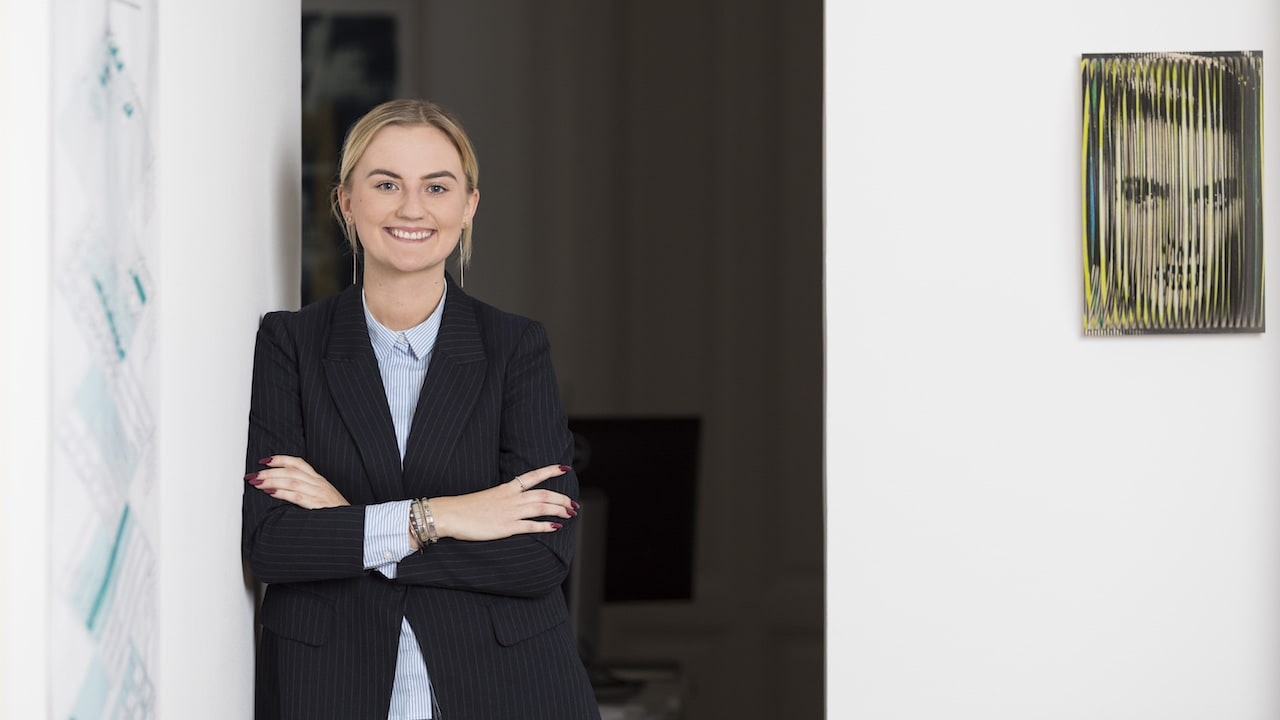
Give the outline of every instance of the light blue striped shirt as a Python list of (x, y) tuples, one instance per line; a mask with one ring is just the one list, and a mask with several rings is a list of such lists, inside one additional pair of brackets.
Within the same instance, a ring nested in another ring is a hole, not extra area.
[[(365, 305), (365, 315), (373, 349), (376, 355), (394, 426), (400, 455), (403, 462), (408, 436), (421, 389), (438, 334), (445, 301), (444, 293), (435, 310), (423, 323), (402, 332), (391, 331), (376, 320)], [(395, 578), (399, 561), (412, 552), (408, 536), (410, 500), (404, 500), (365, 506), (364, 568), (377, 570), (389, 578)], [(415, 635), (407, 619), (403, 619), (389, 716), (389, 720), (424, 720), (433, 716), (432, 694), (427, 668)]]

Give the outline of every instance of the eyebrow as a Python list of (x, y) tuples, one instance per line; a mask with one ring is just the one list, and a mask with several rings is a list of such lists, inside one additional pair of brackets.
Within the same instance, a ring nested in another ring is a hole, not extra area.
[[(403, 179), (399, 174), (385, 169), (375, 168), (368, 173), (366, 177), (371, 177), (375, 175), (384, 175), (397, 180)], [(420, 179), (434, 179), (443, 177), (447, 177), (456, 180), (458, 179), (451, 171), (445, 170), (440, 170), (425, 175)]]

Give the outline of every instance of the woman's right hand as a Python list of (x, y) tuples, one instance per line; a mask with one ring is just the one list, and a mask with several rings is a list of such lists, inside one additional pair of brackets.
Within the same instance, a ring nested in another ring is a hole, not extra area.
[(553, 521), (535, 521), (530, 518), (545, 517), (570, 518), (576, 516), (577, 504), (569, 497), (557, 492), (534, 488), (541, 482), (568, 472), (570, 467), (562, 465), (552, 465), (527, 472), (507, 482), (485, 490), (463, 495), (430, 498), (430, 505), (438, 536), (470, 541), (496, 540), (519, 534), (553, 532), (561, 528), (561, 524)]

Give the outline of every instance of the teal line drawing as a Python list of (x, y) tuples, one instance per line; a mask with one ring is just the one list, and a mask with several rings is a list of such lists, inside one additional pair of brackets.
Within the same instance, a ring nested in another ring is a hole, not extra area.
[(109, 302), (102, 282), (95, 276), (93, 279), (93, 284), (99, 299), (114, 341), (117, 357), (122, 361), (125, 357), (125, 353), (112, 309)]
[(109, 255), (109, 237), (95, 234), (86, 238), (80, 262), (84, 272), (83, 279), (67, 279), (76, 286), (72, 292), (78, 295), (82, 287), (88, 303), (89, 287), (99, 312), (85, 315), (81, 318), (96, 327), (93, 331), (98, 337), (97, 343), (106, 363), (124, 362), (133, 349), (132, 344), (138, 328), (142, 311), (150, 297), (153, 288), (143, 260), (139, 258), (127, 263)]
[(130, 276), (133, 282), (141, 303), (145, 304), (147, 301), (147, 295), (140, 278), (136, 272), (130, 271)]
[(130, 516), (130, 507), (126, 505), (116, 532), (110, 555), (108, 559), (105, 576), (95, 599), (85, 626), (92, 632), (95, 628), (100, 612), (108, 595), (108, 591), (112, 588), (115, 575), (115, 567), (118, 560), (123, 543), (125, 530)]

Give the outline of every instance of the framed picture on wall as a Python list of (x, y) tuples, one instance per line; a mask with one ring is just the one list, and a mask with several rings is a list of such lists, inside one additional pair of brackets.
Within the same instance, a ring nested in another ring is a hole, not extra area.
[(1262, 55), (1261, 51), (1084, 54), (1081, 61), (1084, 332), (1087, 336), (1168, 333), (1262, 332), (1265, 328), (1264, 308), (1262, 206)]
[(420, 17), (419, 3), (409, 0), (365, 0), (358, 2), (335, 0), (304, 0), (302, 7), (302, 249), (301, 296), (303, 304), (334, 293), (352, 283), (353, 258), (341, 229), (330, 213), (330, 192), (337, 177), (340, 148), (348, 128), (370, 108), (384, 101), (415, 93), (417, 60), (409, 40), (417, 31)]

